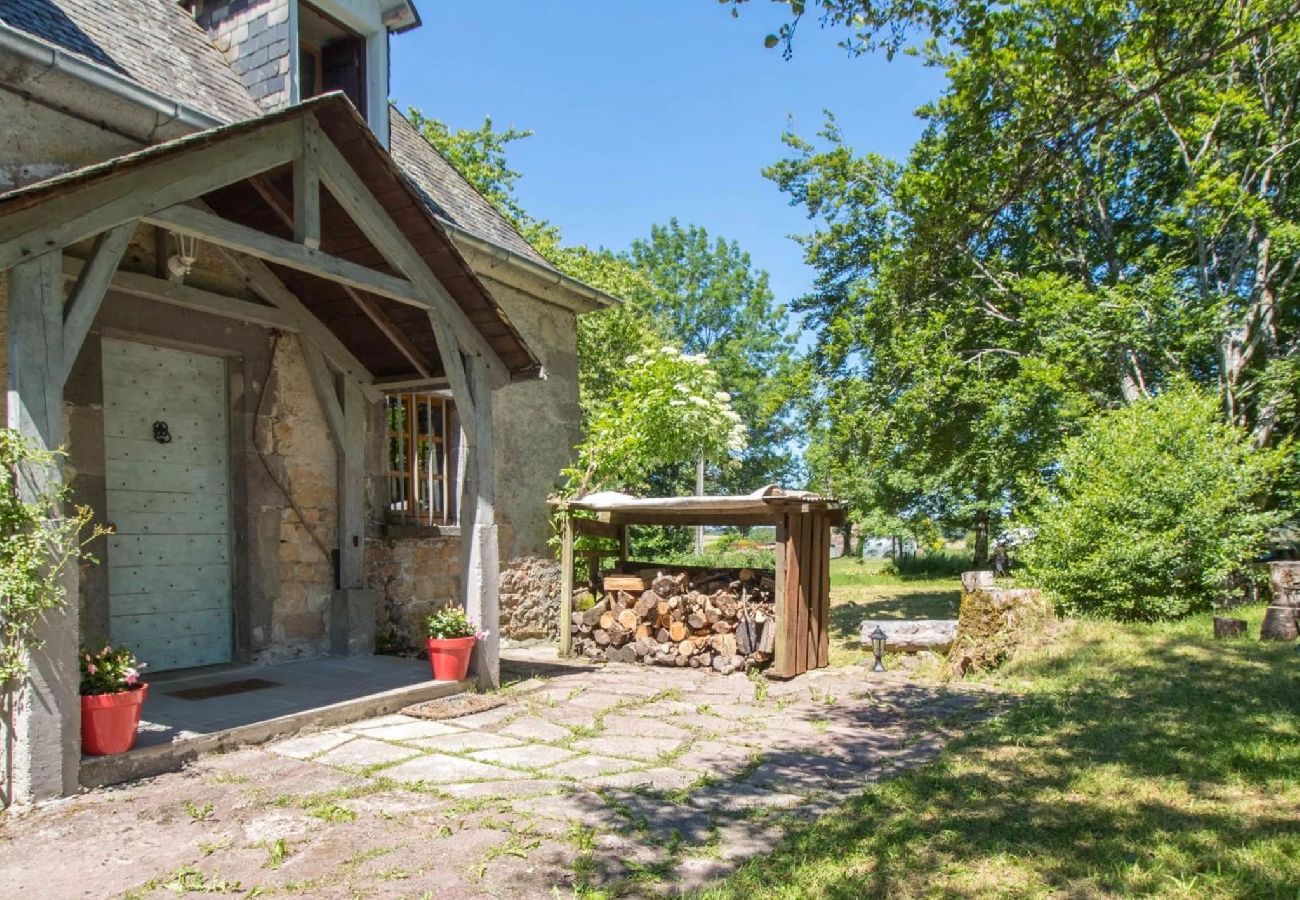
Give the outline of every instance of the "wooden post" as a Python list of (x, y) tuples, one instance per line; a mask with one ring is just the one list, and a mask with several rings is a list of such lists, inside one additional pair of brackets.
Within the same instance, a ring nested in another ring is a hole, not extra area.
[[(74, 793), (78, 786), (80, 754), (79, 671), (77, 661), (79, 633), (78, 575), (75, 564), (64, 573), (65, 605), (49, 611), (37, 626), (36, 637), (43, 645), (29, 655), (30, 670), (26, 679), (4, 698), (8, 735), (0, 755), (5, 757), (4, 802), (29, 803)], [(52, 450), (64, 445), (63, 382), (65, 363), (63, 348), (63, 278), (60, 252), (55, 251), (21, 262), (10, 273), (8, 296), (8, 370), (7, 425), (39, 448)], [(19, 472), (17, 491), (27, 499), (64, 480), (61, 464)]]
[(572, 651), (573, 586), (574, 556), (574, 530), (572, 514), (567, 508), (562, 512), (561, 557), (561, 579), (559, 612), (559, 656), (564, 657), (570, 655)]
[(629, 548), (630, 548), (628, 528), (627, 524), (621, 524), (616, 527), (616, 536), (619, 546), (619, 571), (622, 572), (625, 565), (629, 558), (630, 553)]
[(831, 530), (831, 517), (824, 513), (820, 516), (822, 533), (822, 545), (819, 570), (821, 576), (818, 588), (819, 607), (818, 612), (821, 623), (821, 637), (818, 650), (817, 667), (827, 667), (829, 663), (830, 624), (829, 620), (830, 606), (830, 585), (829, 562)]
[(366, 400), (359, 385), (349, 379), (344, 379), (342, 393), (342, 430), (341, 451), (338, 457), (338, 534), (340, 561), (339, 585), (342, 590), (361, 589), (364, 581), (363, 569), (365, 532), (365, 480), (364, 457)]
[[(475, 648), (475, 668), (479, 689), (488, 691), (499, 686), (499, 643), (500, 639), (499, 578), (493, 451), (492, 386), (487, 364), (479, 358), (471, 358), (461, 363), (473, 418), (472, 423), (462, 408), (461, 423), (461, 578), (467, 613), (488, 634)], [(462, 379), (452, 377), (453, 386)], [(448, 374), (455, 364), (447, 364)]]

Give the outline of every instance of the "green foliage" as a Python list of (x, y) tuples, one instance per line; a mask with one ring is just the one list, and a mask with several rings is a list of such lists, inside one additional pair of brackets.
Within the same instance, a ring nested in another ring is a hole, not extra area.
[(1175, 618), (1210, 608), (1229, 577), (1243, 574), (1249, 559), (1261, 549), (1268, 529), (1280, 520), (1279, 513), (1264, 511), (1263, 504), (1278, 483), (1286, 459), (1284, 450), (1255, 450), (1245, 430), (1222, 423), (1215, 399), (1184, 385), (1162, 395), (1095, 418), (1081, 434), (1065, 443), (1056, 480), (1041, 493), (1028, 521), (1037, 534), (1025, 550), (1026, 581), (1042, 586), (1067, 612), (1145, 621)]
[(139, 670), (147, 665), (138, 661), (130, 650), (122, 647), (114, 648), (108, 644), (97, 652), (91, 653), (84, 645), (79, 649), (80, 695), (114, 694), (134, 688), (139, 682)]
[(633, 559), (652, 562), (666, 561), (687, 553), (693, 544), (693, 529), (676, 526), (629, 526), (629, 552)]
[(65, 485), (51, 486), (50, 473), (58, 467), (60, 454), (39, 450), (11, 429), (0, 428), (0, 603), (0, 688), (28, 673), (28, 654), (39, 646), (34, 627), (47, 611), (60, 607), (65, 600), (64, 573), (82, 559), (92, 559), (86, 551), (87, 544), (108, 532), (96, 525), (83, 541), (81, 531), (92, 522), (93, 514), (89, 507), (77, 506), (69, 516), (65, 510), (71, 489)]
[(718, 374), (701, 354), (684, 354), (670, 344), (629, 355), (604, 401), (594, 406), (589, 417), (587, 435), (577, 448), (577, 464), (564, 472), (564, 496), (578, 496), (601, 489), (635, 489), (645, 484), (653, 470), (702, 456), (708, 461), (723, 463), (746, 447), (746, 432), (738, 414), (731, 409), (731, 396), (721, 389)]
[[(627, 458), (606, 442), (611, 436), (594, 434), (608, 419), (609, 410), (627, 398), (628, 384), (644, 376), (632, 370), (665, 343), (684, 349), (686, 359), (701, 355), (711, 360), (718, 379), (713, 388), (731, 394), (731, 407), (754, 440), (735, 450), (740, 461), (709, 468), (711, 487), (722, 490), (749, 489), (790, 476), (792, 463), (782, 447), (792, 434), (789, 400), (795, 371), (790, 356), (785, 309), (775, 304), (766, 276), (735, 243), (711, 238), (703, 228), (681, 226), (675, 221), (651, 229), (650, 239), (635, 242), (628, 253), (565, 244), (558, 228), (525, 212), (514, 193), (520, 174), (508, 167), (507, 146), (531, 133), (514, 129), (495, 131), (489, 118), (479, 129), (455, 130), (412, 109), (408, 115), (427, 140), (485, 196), (537, 251), (561, 272), (626, 301), (622, 306), (582, 315), (578, 325), (580, 403), (589, 449), (594, 441), (612, 452), (611, 465), (621, 465)], [(639, 470), (631, 481), (664, 495), (693, 490), (693, 463), (699, 451), (689, 446), (681, 454), (648, 454), (656, 459), (653, 470)], [(710, 428), (695, 437), (703, 444), (716, 443)], [(664, 420), (684, 424), (686, 420), (669, 411)], [(722, 458), (706, 447), (705, 457), (719, 462)], [(735, 436), (720, 428), (726, 443)], [(679, 376), (691, 381), (689, 370)]]
[(439, 609), (426, 618), (426, 635), (431, 638), (440, 639), (451, 639), (475, 636), (483, 637), (476, 625), (470, 622), (463, 608), (452, 606), (448, 606)]
[(1024, 487), (1054, 459), (1061, 441), (1099, 410), (1140, 400), (1186, 378), (1218, 394), (1224, 417), (1266, 445), (1296, 434), (1300, 366), (1300, 194), (1290, 188), (1300, 171), (1300, 125), (1293, 86), (1300, 81), (1300, 21), (1290, 0), (1245, 0), (1239, 4), (1049, 0), (993, 5), (977, 0), (823, 0), (788, 3), (792, 19), (772, 40), (790, 50), (798, 19), (809, 12), (845, 32), (852, 52), (906, 50), (947, 75), (943, 95), (919, 112), (928, 126), (904, 165), (852, 152), (830, 118), (816, 143), (789, 134), (790, 155), (767, 173), (817, 224), (804, 241), (806, 258), (819, 272), (815, 292), (798, 304), (819, 332), (809, 392), (814, 480), (850, 498), (859, 517), (876, 514), (906, 523), (919, 517), (987, 532), (1025, 500)]
[(635, 240), (625, 258), (642, 277), (643, 284), (629, 284), (628, 301), (657, 324), (660, 333), (677, 336), (686, 352), (704, 354), (718, 372), (723, 388), (733, 396), (733, 406), (752, 437), (739, 465), (718, 471), (714, 480), (719, 492), (747, 492), (766, 483), (783, 482), (794, 473), (792, 458), (784, 446), (793, 435), (790, 400), (795, 370), (790, 348), (795, 338), (785, 332), (788, 320), (785, 308), (776, 303), (765, 272), (755, 269), (750, 258), (736, 243), (710, 236), (702, 226), (683, 226), (674, 218), (665, 226), (652, 226), (649, 239)]
[(775, 552), (771, 549), (751, 549), (721, 550), (714, 548), (707, 548), (703, 554), (687, 553), (678, 553), (662, 560), (664, 563), (715, 568), (745, 568), (769, 570), (775, 570)]

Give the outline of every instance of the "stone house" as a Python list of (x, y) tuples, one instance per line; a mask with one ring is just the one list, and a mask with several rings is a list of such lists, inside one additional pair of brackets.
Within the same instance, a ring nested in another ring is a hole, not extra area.
[(29, 801), (75, 791), (79, 764), (76, 645), (107, 640), (128, 644), (157, 671), (233, 662), (264, 662), (415, 646), (421, 619), (434, 606), (460, 601), (491, 630), (474, 663), (480, 684), (497, 682), (498, 576), (502, 569), (515, 597), (549, 575), (547, 497), (578, 436), (576, 317), (617, 301), (554, 270), (442, 159), (388, 102), (389, 35), (421, 24), (409, 0), (5, 0), (0, 7), (0, 320), (6, 332), (6, 423), (41, 446), (67, 448), (63, 466), (35, 477), (64, 480), (114, 533), (92, 549), (100, 561), (67, 578), (67, 610), (46, 621), (28, 682), (6, 695), (3, 801)]

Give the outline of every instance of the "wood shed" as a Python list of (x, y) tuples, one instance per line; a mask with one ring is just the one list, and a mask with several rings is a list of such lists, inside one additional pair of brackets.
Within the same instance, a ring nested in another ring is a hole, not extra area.
[[(562, 516), (562, 584), (559, 628), (561, 656), (571, 654), (575, 559), (586, 556), (594, 586), (603, 559), (616, 559), (616, 572), (638, 572), (654, 567), (670, 573), (681, 567), (629, 559), (628, 526), (637, 525), (702, 526), (775, 526), (775, 646), (768, 674), (785, 679), (829, 664), (829, 571), (831, 526), (843, 524), (844, 510), (835, 500), (812, 493), (769, 486), (748, 495), (641, 498), (615, 492), (604, 492), (557, 504)], [(574, 546), (577, 538), (584, 535), (602, 539), (608, 545), (579, 550)]]

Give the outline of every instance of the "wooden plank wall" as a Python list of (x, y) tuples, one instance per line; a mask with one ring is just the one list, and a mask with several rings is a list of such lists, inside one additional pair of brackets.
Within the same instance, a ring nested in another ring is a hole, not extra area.
[(786, 513), (777, 531), (778, 630), (773, 673), (780, 677), (791, 677), (829, 664), (829, 569), (830, 517), (823, 511)]

